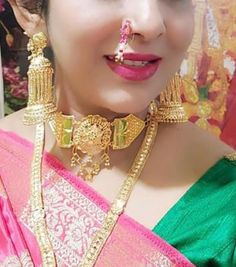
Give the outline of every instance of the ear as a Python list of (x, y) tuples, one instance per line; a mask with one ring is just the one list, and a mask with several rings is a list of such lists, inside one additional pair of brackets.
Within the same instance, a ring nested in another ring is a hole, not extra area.
[(19, 24), (27, 34), (30, 37), (39, 32), (44, 32), (47, 36), (47, 29), (45, 20), (38, 14), (33, 14), (31, 13), (25, 8), (20, 5), (19, 1), (15, 0), (8, 0), (8, 1), (12, 8), (15, 15), (16, 19)]

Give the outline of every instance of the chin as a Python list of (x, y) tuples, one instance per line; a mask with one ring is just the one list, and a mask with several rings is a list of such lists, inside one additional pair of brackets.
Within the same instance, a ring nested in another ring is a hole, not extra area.
[(101, 88), (101, 90), (94, 92), (93, 99), (94, 104), (103, 108), (104, 109), (113, 113), (122, 114), (135, 114), (144, 113), (147, 109), (151, 101), (154, 100), (157, 95), (157, 90), (148, 90), (148, 88), (138, 87), (134, 88), (134, 87), (130, 88), (130, 86), (125, 86), (121, 87), (119, 86), (115, 87), (114, 85), (109, 87)]
[(117, 98), (117, 101), (115, 101), (107, 103), (106, 107), (111, 111), (118, 114), (138, 114), (144, 112), (148, 107), (151, 100), (149, 101), (145, 101), (142, 99), (143, 100), (132, 99), (120, 101)]

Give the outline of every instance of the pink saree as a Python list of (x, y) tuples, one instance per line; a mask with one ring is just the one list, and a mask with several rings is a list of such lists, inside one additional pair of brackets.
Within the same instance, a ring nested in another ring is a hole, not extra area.
[[(43, 189), (47, 217), (46, 217), (50, 239), (54, 250), (58, 266), (79, 266), (82, 259), (96, 231), (100, 229), (111, 204), (82, 180), (68, 171), (50, 154), (45, 152), (43, 166)], [(41, 266), (42, 262), (39, 249), (32, 229), (30, 205), (30, 176), (33, 145), (12, 133), (0, 131), (0, 266)], [(148, 229), (123, 213), (100, 254), (95, 267), (150, 267), (154, 266), (165, 267), (193, 267), (194, 265), (172, 246)]]

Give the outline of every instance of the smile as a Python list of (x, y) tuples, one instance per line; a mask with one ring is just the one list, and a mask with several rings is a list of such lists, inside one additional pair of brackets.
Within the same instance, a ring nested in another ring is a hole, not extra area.
[(107, 64), (112, 71), (121, 77), (127, 80), (136, 81), (143, 81), (149, 79), (158, 71), (160, 63), (162, 59), (162, 58), (159, 57), (154, 55), (129, 53), (130, 54), (124, 54), (124, 60), (122, 64), (116, 62), (115, 59), (115, 55), (109, 55), (105, 56), (105, 57)]

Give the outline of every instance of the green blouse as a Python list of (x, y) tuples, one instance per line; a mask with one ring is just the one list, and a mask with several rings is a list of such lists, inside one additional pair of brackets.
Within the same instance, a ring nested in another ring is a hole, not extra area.
[(181, 252), (193, 263), (199, 267), (236, 267), (236, 161), (229, 160), (223, 157), (201, 177), (168, 212), (152, 230)]

